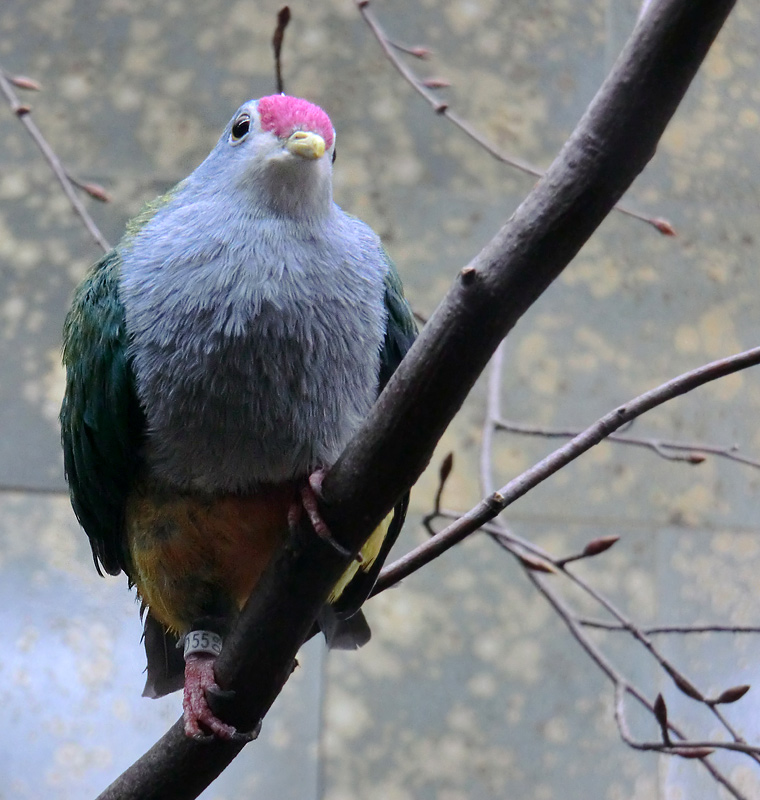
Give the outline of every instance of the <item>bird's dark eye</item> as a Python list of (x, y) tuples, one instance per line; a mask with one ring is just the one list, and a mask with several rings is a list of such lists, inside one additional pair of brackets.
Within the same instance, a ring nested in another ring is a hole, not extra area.
[(333, 151), (332, 159), (332, 163), (334, 164), (337, 156), (337, 149), (336, 147)]
[(251, 119), (248, 114), (242, 114), (234, 121), (231, 131), (231, 138), (233, 142), (241, 140), (249, 132)]

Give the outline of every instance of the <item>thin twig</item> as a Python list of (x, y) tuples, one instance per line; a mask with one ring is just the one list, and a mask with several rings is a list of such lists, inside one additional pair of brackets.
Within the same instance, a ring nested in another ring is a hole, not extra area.
[[(584, 635), (578, 624), (572, 611), (550, 587), (547, 579), (526, 568), (525, 574), (542, 595), (546, 598), (581, 647), (612, 683), (615, 688), (616, 699), (628, 693), (640, 704), (654, 715), (654, 708), (642, 691), (632, 684), (620, 673), (599, 648)], [(638, 743), (630, 736), (623, 713), (618, 713), (623, 704), (616, 702), (616, 712), (615, 717), (621, 737), (628, 745), (637, 749), (667, 752), (668, 748), (660, 743)], [(751, 800), (736, 787), (723, 774), (706, 756), (699, 760), (716, 781), (725, 787), (737, 800)], [(724, 743), (708, 743), (708, 747), (714, 749), (721, 747), (728, 750), (734, 750), (755, 755), (759, 750), (741, 743), (728, 742)], [(690, 748), (704, 747), (705, 743), (695, 743), (688, 740), (683, 731), (672, 723), (668, 721), (668, 729), (682, 740), (678, 745)]]
[[(742, 739), (722, 714), (716, 706), (708, 702), (706, 696), (696, 688), (695, 684), (662, 655), (658, 649), (646, 635), (605, 596), (586, 581), (579, 578), (555, 560), (553, 563), (558, 569), (609, 613), (622, 625), (628, 630), (629, 634), (643, 646), (673, 680), (678, 689), (688, 696), (706, 706), (734, 739), (735, 743), (742, 744)], [(756, 747), (746, 751), (756, 762), (760, 763), (760, 748)]]
[[(754, 626), (732, 626), (713, 624), (711, 625), (666, 625), (646, 627), (641, 627), (640, 630), (647, 635), (670, 634), (712, 634), (716, 633), (745, 634), (760, 634), (760, 627)], [(628, 628), (618, 623), (584, 617), (579, 617), (577, 621), (585, 627), (609, 631), (628, 632)]]
[[(627, 434), (615, 433), (607, 437), (609, 441), (649, 449), (666, 460), (679, 461), (696, 464), (702, 463), (704, 455), (713, 455), (756, 468), (760, 468), (760, 460), (740, 455), (736, 444), (728, 446), (703, 443), (631, 436)], [(571, 438), (579, 434), (579, 430), (528, 425), (497, 417), (494, 426), (501, 431), (545, 438)], [(670, 449), (676, 453), (667, 453)]]
[[(632, 636), (643, 646), (673, 680), (675, 684), (683, 693), (707, 707), (734, 739), (733, 743), (711, 743), (711, 747), (742, 751), (755, 761), (760, 763), (760, 747), (749, 745), (743, 740), (714, 703), (707, 699), (681, 671), (665, 658), (643, 632), (606, 597), (589, 583), (568, 570), (561, 559), (553, 558), (541, 551), (540, 556), (552, 566), (552, 571), (561, 573), (609, 613)], [(523, 543), (519, 542), (515, 550), (515, 536), (507, 531), (492, 531), (488, 533), (497, 543), (516, 556), (530, 578), (535, 583), (535, 568), (522, 555)], [(580, 623), (574, 616), (570, 610), (566, 609), (574, 619), (574, 634), (577, 639), (588, 643), (587, 651), (593, 647), (580, 630)], [(695, 744), (689, 743), (689, 747), (706, 747), (704, 743)], [(605, 674), (610, 675), (607, 667), (598, 662)], [(542, 592), (547, 586), (541, 582)], [(667, 747), (663, 747), (663, 752), (668, 752)], [(641, 749), (654, 749), (648, 746)]]
[[(482, 525), (480, 529), (515, 556), (522, 565), (533, 571), (537, 563), (543, 562), (549, 567), (548, 571), (562, 574), (606, 609), (618, 621), (614, 623), (575, 616), (576, 625), (587, 627), (626, 632), (638, 638), (651, 634), (672, 632), (679, 633), (721, 632), (732, 631), (736, 632), (753, 633), (760, 632), (760, 628), (743, 627), (727, 628), (723, 626), (670, 626), (659, 628), (640, 628), (624, 615), (608, 600), (583, 579), (564, 568), (565, 559), (554, 557), (542, 548), (518, 536), (511, 531), (499, 520)], [(648, 642), (648, 648), (670, 676), (674, 679), (681, 690), (685, 687), (693, 687), (687, 679)], [(742, 745), (743, 741), (715, 707), (714, 701), (701, 697), (702, 701), (719, 719), (729, 733), (733, 736), (737, 744)], [(737, 749), (754, 755), (760, 752), (760, 747), (748, 746), (728, 748)], [(460, 518), (458, 514), (450, 510), (440, 509), (439, 517)]]
[(109, 243), (102, 234), (80, 199), (66, 170), (32, 118), (29, 107), (21, 103), (5, 71), (0, 67), (0, 89), (5, 96), (12, 110), (24, 126), (42, 153), (62, 187), (73, 208), (84, 224), (94, 241), (106, 252), (111, 249)]
[[(582, 631), (583, 621), (551, 591), (539, 577), (537, 571), (559, 572), (588, 594), (617, 620), (616, 629), (627, 631), (643, 645), (673, 679), (678, 688), (707, 707), (733, 738), (734, 742), (703, 742), (683, 741), (673, 746), (665, 733), (662, 743), (638, 742), (628, 733), (621, 702), (616, 703), (615, 717), (623, 740), (635, 749), (656, 751), (660, 753), (700, 759), (716, 780), (723, 785), (736, 798), (744, 797), (739, 790), (706, 759), (716, 749), (726, 749), (743, 753), (760, 762), (760, 747), (749, 745), (741, 738), (718, 708), (715, 702), (704, 697), (685, 676), (670, 663), (649, 640), (646, 633), (625, 616), (605, 597), (585, 581), (566, 569), (566, 564), (579, 556), (555, 559), (545, 551), (507, 531), (497, 520), (482, 526), (500, 545), (516, 556), (529, 578), (552, 604), (568, 626), (576, 639), (615, 686), (617, 693), (620, 688), (631, 694), (653, 713), (654, 709), (640, 692), (632, 689), (631, 685)], [(492, 461), (492, 431), (496, 426), (499, 410), (501, 359), (498, 352), (492, 361), (488, 389), (488, 401), (481, 456), (481, 478), (486, 492), (490, 487), (490, 472)], [(664, 731), (671, 729), (683, 739), (683, 733), (666, 721)], [(438, 504), (440, 516), (453, 513), (440, 509), (440, 498)], [(428, 521), (428, 529), (432, 531), (432, 521)], [(608, 537), (607, 547), (615, 537)], [(597, 546), (593, 552), (601, 552)]]
[(274, 53), (275, 67), (276, 87), (276, 91), (279, 95), (284, 92), (284, 83), (282, 75), (281, 54), (285, 31), (291, 19), (291, 12), (287, 5), (280, 9), (277, 15), (277, 23), (272, 42)]
[[(559, 572), (572, 581), (602, 607), (650, 653), (683, 693), (704, 704), (733, 738), (734, 744), (742, 746), (746, 744), (718, 707), (718, 702), (705, 697), (684, 674), (662, 655), (645, 633), (619, 611), (608, 599), (586, 582), (567, 569), (568, 564), (579, 559), (596, 556), (608, 549), (619, 539), (615, 536), (599, 537), (587, 544), (581, 553), (558, 559), (542, 552), (538, 553), (542, 570)], [(490, 474), (490, 466), (493, 462), (493, 432), (499, 424), (501, 416), (500, 407), (502, 364), (501, 354), (496, 352), (489, 378), (487, 415), (481, 454), (482, 473), (485, 477)], [(516, 543), (515, 535), (507, 530), (500, 531), (501, 523), (496, 521), (497, 532), (492, 530), (488, 533), (501, 544), (506, 546), (520, 561), (524, 569), (528, 570), (532, 577), (535, 564), (525, 559), (521, 552), (526, 549), (523, 542)], [(751, 747), (746, 751), (756, 762), (760, 762), (760, 749)], [(663, 727), (664, 744), (668, 746), (667, 728)], [(489, 493), (492, 485), (484, 484), (484, 492)], [(743, 687), (736, 687), (740, 692), (737, 699), (747, 690)], [(692, 749), (688, 752), (692, 755), (697, 751)]]
[(422, 524), (429, 528), (435, 518), (440, 515), (441, 509), (441, 501), (447, 480), (451, 473), (454, 459), (454, 454), (450, 451), (443, 459), (439, 468), (439, 484), (434, 495), (432, 511), (422, 519)]
[(509, 505), (572, 461), (602, 441), (621, 426), (662, 404), (709, 382), (760, 363), (760, 347), (758, 347), (705, 365), (677, 377), (635, 398), (608, 413), (570, 441), (550, 454), (497, 491), (491, 494), (452, 524), (383, 570), (378, 581), (378, 592), (403, 579), (459, 542), (471, 533), (496, 516)]
[(411, 46), (402, 44), (397, 41), (388, 39), (388, 43), (397, 50), (406, 54), (422, 60), (429, 58), (432, 54), (432, 52), (429, 48), (421, 46)]
[[(640, 691), (632, 691), (634, 688), (597, 646), (581, 630), (582, 622), (568, 605), (549, 587), (548, 583), (533, 570), (528, 567), (525, 571), (528, 577), (552, 605), (570, 630), (573, 636), (606, 676), (615, 684), (623, 687), (653, 714), (654, 708)], [(734, 742), (699, 742), (685, 741), (678, 744), (692, 748), (719, 748), (740, 752), (756, 757), (760, 752), (760, 746), (750, 745), (737, 737)], [(621, 628), (631, 633), (637, 633), (641, 631), (608, 601), (603, 597), (605, 607), (620, 620)], [(513, 537), (505, 531), (500, 535), (493, 536), (497, 543), (517, 557), (519, 562), (523, 563), (520, 552), (514, 549)], [(565, 576), (580, 588), (593, 596), (599, 602), (600, 595), (585, 581), (562, 569)], [(659, 743), (641, 745), (637, 742), (637, 749), (658, 750), (668, 753), (668, 748)], [(686, 735), (669, 721), (667, 728), (684, 740)], [(676, 670), (667, 662), (667, 670), (672, 674)], [(623, 730), (627, 732), (627, 726), (623, 726)]]
[[(550, 592), (536, 570), (561, 573), (589, 595), (615, 618), (620, 629), (628, 632), (643, 645), (673, 679), (679, 689), (707, 706), (734, 740), (724, 748), (744, 752), (757, 761), (760, 748), (746, 744), (716, 707), (718, 700), (709, 700), (654, 647), (644, 632), (590, 585), (566, 569), (567, 564), (580, 558), (597, 555), (614, 544), (618, 537), (603, 537), (588, 544), (581, 554), (558, 559), (520, 539), (502, 527), (502, 522), (496, 521), (486, 526), (491, 537), (516, 557), (530, 579), (549, 600), (572, 631), (574, 636), (602, 670), (614, 683), (617, 696), (622, 685), (629, 691), (629, 684), (595, 645), (582, 633), (582, 623), (571, 609)], [(724, 743), (681, 742), (674, 746), (668, 735), (669, 724), (663, 707), (661, 716), (654, 707), (645, 704), (659, 720), (663, 730), (663, 743), (636, 743), (628, 732), (625, 722), (622, 699), (616, 702), (616, 718), (622, 739), (631, 745), (643, 750), (656, 750), (665, 754), (701, 759), (718, 781), (737, 797), (741, 796), (733, 785), (704, 759)], [(491, 466), (493, 462), (493, 433), (499, 425), (502, 358), (498, 350), (492, 360), (487, 393), (487, 410), (482, 439), (481, 462), (481, 480), (484, 493), (492, 493)], [(736, 687), (732, 694), (737, 699), (747, 691), (746, 687)], [(525, 551), (531, 553), (531, 558), (526, 558)]]
[[(447, 102), (441, 100), (424, 80), (420, 80), (398, 55), (396, 50), (420, 57), (414, 50), (398, 45), (389, 38), (371, 9), (369, 0), (355, 0), (360, 13), (389, 61), (412, 88), (426, 100), (436, 114), (444, 117), (498, 161), (533, 177), (542, 178), (545, 172), (526, 161), (506, 153), (498, 148), (470, 123), (452, 110)], [(665, 235), (674, 236), (676, 232), (671, 223), (667, 219), (649, 217), (619, 203), (614, 206), (614, 210), (650, 225)], [(426, 52), (426, 48), (418, 48)]]
[(502, 341), (496, 349), (489, 365), (485, 419), (482, 431), (480, 462), (480, 479), (481, 491), (484, 496), (492, 494), (495, 487), (492, 474), (492, 466), (493, 436), (495, 429), (492, 421), (501, 417), (500, 408), (500, 397), (504, 345)]

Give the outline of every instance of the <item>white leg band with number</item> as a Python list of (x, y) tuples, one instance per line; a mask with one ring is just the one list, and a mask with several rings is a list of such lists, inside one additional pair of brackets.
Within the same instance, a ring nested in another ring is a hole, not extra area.
[(184, 656), (186, 659), (188, 655), (199, 653), (205, 653), (217, 656), (221, 653), (223, 640), (220, 635), (214, 632), (201, 630), (195, 630), (190, 632), (185, 636), (184, 645)]

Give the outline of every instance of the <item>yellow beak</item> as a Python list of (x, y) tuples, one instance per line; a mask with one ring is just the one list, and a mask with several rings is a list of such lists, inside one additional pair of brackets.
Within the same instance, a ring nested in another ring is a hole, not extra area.
[(321, 136), (313, 132), (307, 131), (296, 131), (288, 139), (285, 146), (289, 152), (307, 159), (314, 160), (322, 157), (325, 151), (325, 141)]

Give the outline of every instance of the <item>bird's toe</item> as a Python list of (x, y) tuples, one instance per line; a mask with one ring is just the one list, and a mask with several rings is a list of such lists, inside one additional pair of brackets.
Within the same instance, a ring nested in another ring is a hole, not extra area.
[(215, 682), (214, 669), (215, 657), (207, 654), (194, 654), (186, 657), (185, 676), (185, 685), (183, 703), (183, 712), (185, 732), (187, 736), (199, 740), (204, 740), (215, 737), (226, 740), (232, 740), (237, 734), (235, 727), (223, 722), (212, 710), (207, 699), (207, 692), (223, 692)]

